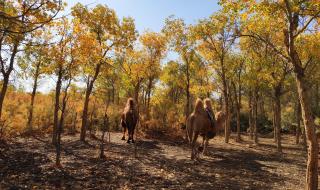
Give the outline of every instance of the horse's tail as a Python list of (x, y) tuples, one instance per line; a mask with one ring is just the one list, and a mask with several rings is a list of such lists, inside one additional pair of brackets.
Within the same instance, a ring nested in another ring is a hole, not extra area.
[(204, 106), (203, 102), (199, 97), (196, 101), (194, 112), (197, 113), (203, 113), (204, 111)]

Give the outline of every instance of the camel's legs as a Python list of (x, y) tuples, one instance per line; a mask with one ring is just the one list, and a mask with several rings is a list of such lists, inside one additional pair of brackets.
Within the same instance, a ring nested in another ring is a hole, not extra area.
[(195, 131), (192, 137), (192, 148), (191, 159), (193, 160), (197, 155), (197, 148), (196, 150), (197, 146), (196, 148), (197, 143), (197, 139), (199, 134), (200, 133), (196, 131), (196, 133)]
[(127, 143), (130, 143), (131, 137), (131, 130), (132, 129), (128, 128), (128, 138)]
[(207, 150), (209, 139), (206, 137), (204, 137), (203, 142), (203, 154), (206, 155), (207, 154)]
[(122, 140), (125, 140), (126, 127), (123, 127), (123, 135)]
[(133, 144), (134, 142), (134, 129), (135, 131), (134, 127), (131, 132), (131, 138)]

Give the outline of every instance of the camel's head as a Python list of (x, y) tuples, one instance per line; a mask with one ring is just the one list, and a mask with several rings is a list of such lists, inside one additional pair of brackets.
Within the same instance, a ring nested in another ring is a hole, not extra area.
[(196, 101), (195, 105), (195, 109), (193, 110), (197, 113), (201, 113), (204, 112), (204, 107), (203, 102), (199, 97)]
[(226, 121), (226, 114), (222, 111), (220, 111), (215, 114), (216, 123), (217, 131), (220, 131), (224, 129), (225, 119)]
[(127, 107), (134, 108), (134, 99), (132, 98), (128, 98), (127, 103)]
[(210, 99), (208, 98), (207, 97), (204, 101), (204, 107), (207, 108), (212, 111), (213, 109), (212, 108), (212, 104)]

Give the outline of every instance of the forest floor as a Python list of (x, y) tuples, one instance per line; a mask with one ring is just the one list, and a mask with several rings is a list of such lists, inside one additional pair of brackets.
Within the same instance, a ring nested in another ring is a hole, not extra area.
[(205, 189), (286, 189), (298, 190), (304, 187), (306, 160), (306, 155), (301, 146), (294, 145), (294, 137), (288, 136), (283, 136), (283, 154), (277, 154), (273, 139), (261, 138), (258, 146), (254, 145), (245, 134), (241, 143), (236, 143), (232, 138), (230, 144), (225, 144), (223, 137), (218, 137), (210, 141), (208, 156), (203, 156), (199, 162), (190, 161), (190, 150), (188, 145), (180, 138), (169, 140), (165, 138), (161, 139), (139, 138), (136, 143), (137, 151), (137, 157), (134, 156), (135, 146), (120, 140), (122, 133), (111, 133), (111, 142), (106, 145), (105, 150), (106, 160), (98, 159), (99, 140), (88, 138), (87, 143), (79, 142), (79, 135), (62, 137), (62, 168), (54, 167), (55, 149), (50, 143), (50, 136), (38, 138), (19, 138), (13, 139), (6, 145), (0, 143), (0, 189), (110, 189)]

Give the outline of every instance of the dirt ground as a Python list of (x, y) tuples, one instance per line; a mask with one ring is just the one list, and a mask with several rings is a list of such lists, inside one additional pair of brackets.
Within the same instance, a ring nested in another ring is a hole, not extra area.
[(200, 189), (280, 189), (291, 189), (298, 190), (304, 188), (306, 161), (306, 155), (301, 146), (294, 145), (294, 138), (287, 135), (283, 137), (284, 154), (278, 155), (272, 139), (261, 138), (259, 146), (254, 146), (247, 136), (243, 136), (243, 142), (237, 143), (232, 140), (229, 144), (225, 144), (222, 137), (218, 137), (210, 141), (209, 154), (202, 157), (201, 161), (195, 162), (190, 160), (190, 148), (182, 139), (166, 140), (139, 138), (136, 143), (137, 157), (134, 156), (135, 146), (121, 140), (121, 133), (111, 133), (111, 142), (106, 145), (105, 151), (106, 159), (102, 160), (98, 159), (98, 153), (99, 141), (90, 138), (87, 143), (83, 143), (78, 140), (80, 136), (65, 136), (61, 139), (63, 143), (62, 162), (63, 168), (54, 168), (55, 149), (49, 142), (51, 137), (33, 138), (18, 138), (14, 139), (6, 145), (0, 145), (0, 189), (110, 189)]

